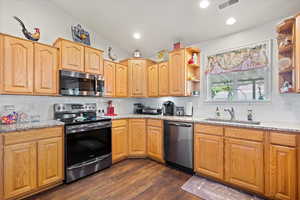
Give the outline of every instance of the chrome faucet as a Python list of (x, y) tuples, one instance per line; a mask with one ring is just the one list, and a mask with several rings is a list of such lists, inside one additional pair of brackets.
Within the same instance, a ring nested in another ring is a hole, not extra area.
[(229, 113), (231, 118), (230, 120), (235, 120), (235, 111), (233, 107), (230, 108), (232, 109), (224, 109), (224, 111)]

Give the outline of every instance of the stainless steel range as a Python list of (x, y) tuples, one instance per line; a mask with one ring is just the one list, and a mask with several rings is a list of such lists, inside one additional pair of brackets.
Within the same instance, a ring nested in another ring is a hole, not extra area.
[(110, 167), (112, 163), (111, 146), (111, 119), (105, 118), (97, 118), (96, 113), (96, 104), (54, 104), (54, 115), (55, 119), (65, 122), (65, 182), (68, 183), (89, 175), (105, 168)]

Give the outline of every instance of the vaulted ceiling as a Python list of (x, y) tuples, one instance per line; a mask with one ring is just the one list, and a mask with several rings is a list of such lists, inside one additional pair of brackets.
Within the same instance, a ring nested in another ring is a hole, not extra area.
[[(87, 0), (78, 2), (73, 0), (51, 0), (58, 6), (92, 28), (107, 39), (117, 44), (129, 53), (133, 52), (137, 48), (141, 50), (144, 56), (151, 56), (160, 49), (171, 47), (174, 41), (180, 40), (187, 44), (192, 44), (211, 39), (243, 30), (265, 23), (269, 21), (292, 15), (300, 11), (300, 0), (242, 0), (237, 4), (222, 10), (218, 10), (218, 5), (227, 0), (211, 0), (211, 5), (205, 9), (200, 9), (199, 4), (199, 0)], [(233, 16), (237, 19), (237, 23), (233, 26), (229, 26), (225, 24), (226, 19)], [(136, 31), (141, 33), (142, 37), (140, 40), (135, 40), (132, 36)]]

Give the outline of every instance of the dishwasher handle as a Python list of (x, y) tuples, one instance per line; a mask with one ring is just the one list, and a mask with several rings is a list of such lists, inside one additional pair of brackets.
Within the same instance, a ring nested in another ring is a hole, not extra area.
[(175, 126), (188, 127), (192, 127), (192, 124), (185, 123), (175, 122), (168, 122), (168, 125)]

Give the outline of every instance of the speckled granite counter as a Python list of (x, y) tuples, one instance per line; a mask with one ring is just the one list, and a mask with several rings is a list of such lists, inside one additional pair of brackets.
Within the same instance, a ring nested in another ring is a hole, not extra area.
[(198, 117), (187, 117), (171, 116), (153, 115), (149, 115), (129, 114), (125, 114), (127, 115), (122, 115), (111, 117), (109, 118), (113, 119), (117, 119), (136, 118), (144, 118), (159, 119), (164, 120), (181, 121), (185, 122), (202, 123), (215, 125), (234, 126), (234, 127), (249, 128), (260, 129), (264, 130), (279, 131), (290, 132), (299, 133), (300, 135), (300, 122), (299, 124), (295, 123), (281, 122), (263, 122), (259, 125), (245, 124), (226, 122), (218, 122), (205, 120), (204, 118)]
[(46, 121), (37, 122), (29, 123), (24, 123), (8, 125), (0, 125), (0, 134), (3, 133), (19, 131), (23, 131), (33, 129), (46, 128), (58, 126), (63, 126), (64, 124), (64, 123), (59, 121), (53, 120), (50, 120)]

